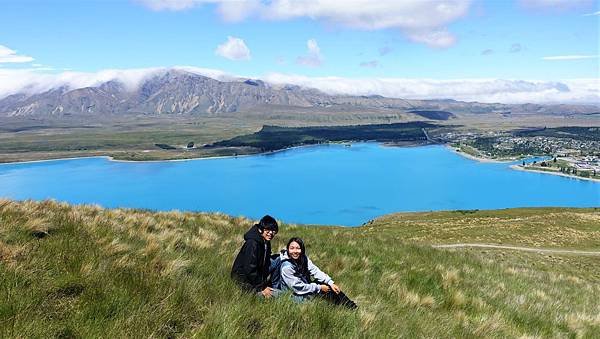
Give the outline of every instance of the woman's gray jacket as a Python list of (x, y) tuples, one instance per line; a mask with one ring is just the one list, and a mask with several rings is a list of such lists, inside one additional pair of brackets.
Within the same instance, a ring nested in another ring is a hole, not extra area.
[[(280, 255), (281, 263), (281, 279), (283, 280), (282, 289), (290, 289), (294, 295), (301, 296), (306, 296), (320, 293), (320, 284), (311, 282), (309, 277), (305, 277), (291, 261), (287, 253), (287, 251), (283, 250)], [(334, 281), (327, 274), (323, 272), (308, 258), (308, 269), (310, 274), (314, 279), (322, 284), (330, 285), (334, 283)]]

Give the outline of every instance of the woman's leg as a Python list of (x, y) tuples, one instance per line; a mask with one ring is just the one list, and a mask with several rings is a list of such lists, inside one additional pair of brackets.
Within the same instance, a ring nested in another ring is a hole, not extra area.
[(336, 305), (340, 305), (346, 307), (350, 309), (354, 309), (358, 308), (358, 307), (355, 302), (348, 298), (344, 293), (340, 291), (340, 293), (336, 294), (336, 293), (330, 290), (330, 291), (324, 294), (319, 294), (323, 298), (329, 302), (330, 302)]

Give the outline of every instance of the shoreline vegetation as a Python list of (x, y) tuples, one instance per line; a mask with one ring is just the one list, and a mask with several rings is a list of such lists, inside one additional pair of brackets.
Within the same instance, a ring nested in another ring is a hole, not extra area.
[[(355, 142), (373, 141), (389, 147), (404, 147), (419, 146), (431, 144), (443, 144), (454, 153), (472, 160), (485, 163), (508, 163), (527, 158), (526, 156), (513, 157), (493, 158), (482, 155), (479, 150), (470, 145), (445, 142), (430, 138), (427, 129), (432, 130), (442, 127), (447, 128), (452, 126), (445, 126), (424, 122), (415, 121), (402, 123), (355, 125), (298, 127), (284, 127), (264, 125), (258, 132), (236, 136), (232, 138), (197, 146), (193, 142), (175, 147), (167, 143), (156, 144), (157, 150), (142, 150), (135, 154), (128, 151), (79, 151), (82, 156), (71, 156), (78, 151), (52, 153), (48, 152), (38, 155), (43, 159), (37, 159), (35, 152), (27, 153), (28, 157), (17, 157), (12, 161), (0, 160), (0, 164), (31, 163), (45, 161), (66, 160), (95, 157), (103, 157), (115, 162), (141, 162), (182, 161), (231, 158), (264, 154), (289, 150), (294, 148), (327, 143), (336, 143), (350, 145)], [(512, 169), (559, 175), (574, 178), (599, 182), (597, 178), (588, 178), (573, 174), (561, 173), (510, 166)], [(550, 128), (547, 132), (553, 132)]]
[[(600, 179), (580, 176), (579, 175), (563, 173), (558, 171), (553, 171), (534, 168), (528, 167), (524, 167), (518, 164), (508, 166), (512, 169), (529, 172), (562, 176), (563, 177), (583, 180), (596, 182), (600, 183)], [(509, 163), (521, 160), (528, 157), (519, 157), (503, 159), (493, 159), (485, 157), (480, 156), (476, 156), (462, 151), (450, 145), (447, 145), (447, 148), (457, 154), (469, 159), (483, 163)]]
[(540, 169), (529, 167), (528, 166), (524, 167), (522, 165), (514, 164), (516, 165), (511, 165), (510, 168), (517, 170), (528, 172), (555, 175), (570, 178), (591, 181), (600, 183), (600, 179), (587, 177), (584, 177), (572, 174), (568, 174), (557, 171), (553, 171)]
[(134, 149), (129, 147), (105, 150), (85, 148), (86, 140), (77, 140), (72, 142), (80, 145), (73, 149), (68, 145), (61, 144), (57, 151), (44, 146), (40, 146), (40, 142), (19, 149), (24, 150), (19, 152), (11, 151), (15, 146), (10, 146), (11, 152), (3, 154), (0, 163), (11, 163), (40, 160), (49, 160), (66, 158), (98, 156), (107, 156), (120, 161), (152, 161), (183, 160), (248, 155), (253, 155), (288, 149), (293, 147), (333, 142), (347, 143), (365, 141), (373, 141), (395, 143), (428, 144), (427, 136), (424, 132), (424, 128), (435, 128), (439, 125), (422, 122), (408, 122), (404, 123), (383, 124), (301, 127), (289, 127), (263, 126), (259, 131), (252, 134), (242, 134), (229, 139), (224, 138), (219, 141), (202, 144), (198, 143), (188, 147), (191, 143), (186, 144), (167, 142), (174, 137), (165, 137), (165, 142), (153, 144), (154, 149)]
[(203, 146), (206, 148), (219, 147), (252, 147), (264, 152), (283, 149), (289, 147), (334, 142), (378, 141), (383, 143), (408, 142), (420, 142), (424, 143), (429, 141), (425, 128), (435, 128), (440, 126), (424, 122), (408, 122), (406, 123), (376, 124), (362, 125), (334, 126), (294, 127), (265, 126), (259, 131), (255, 133), (236, 137)]
[[(440, 126), (424, 122), (410, 122), (403, 123), (337, 126), (294, 127), (263, 126), (260, 131), (192, 148), (177, 148), (167, 144), (160, 144), (159, 150), (152, 150), (152, 152), (158, 151), (163, 156), (156, 159), (143, 158), (143, 153), (151, 150), (142, 150), (142, 156), (130, 156), (131, 152), (123, 151), (119, 153), (114, 151), (100, 152), (83, 152), (81, 157), (68, 156), (73, 152), (59, 152), (58, 158), (44, 159), (14, 159), (17, 161), (6, 161), (2, 163), (14, 163), (79, 158), (104, 156), (114, 161), (175, 161), (232, 157), (250, 155), (267, 154), (299, 147), (329, 143), (336, 143), (349, 144), (354, 142), (375, 141), (391, 145), (404, 146), (424, 145), (432, 143), (424, 132), (424, 128), (435, 128)], [(43, 154), (49, 156), (48, 152)]]
[(468, 159), (476, 161), (483, 163), (507, 163), (515, 161), (520, 159), (493, 159), (485, 157), (479, 155), (475, 155), (471, 153), (468, 153), (450, 144), (446, 144), (446, 148), (459, 155)]
[[(466, 149), (465, 147), (470, 147), (465, 145), (460, 145), (460, 147), (450, 144), (446, 144), (447, 148), (457, 154), (469, 159), (483, 163), (507, 163), (515, 162), (532, 157), (542, 157), (544, 156), (535, 155), (514, 157), (502, 158), (499, 159), (486, 157), (478, 153), (473, 153), (476, 151)], [(523, 166), (518, 164), (514, 164), (509, 166), (511, 169), (536, 173), (556, 175), (568, 178), (578, 179), (596, 182), (600, 182), (600, 179), (573, 174), (561, 172), (557, 170), (552, 170), (541, 167), (531, 166)]]
[[(310, 246), (307, 250), (357, 301), (360, 310), (353, 312), (332, 306), (318, 300), (299, 305), (286, 296), (264, 301), (241, 292), (229, 278), (230, 267), (245, 232), (255, 221), (218, 213), (165, 212), (131, 209), (107, 209), (94, 205), (74, 205), (53, 201), (15, 201), (0, 198), (0, 337), (211, 337), (220, 336), (385, 337), (593, 337), (600, 329), (598, 314), (600, 287), (600, 263), (595, 255), (579, 255), (600, 248), (600, 216), (598, 208), (525, 208), (494, 210), (466, 210), (391, 214), (373, 220), (359, 227), (324, 227), (281, 223), (280, 232), (272, 243), (274, 250), (282, 248), (290, 236), (301, 236)], [(514, 250), (509, 246), (556, 250), (552, 253)], [(473, 243), (492, 245), (485, 248), (456, 246)]]

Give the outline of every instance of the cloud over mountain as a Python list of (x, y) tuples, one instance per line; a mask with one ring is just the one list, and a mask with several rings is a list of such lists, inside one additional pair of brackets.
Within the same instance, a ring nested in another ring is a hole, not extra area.
[(227, 58), (227, 59), (236, 61), (243, 60), (249, 60), (251, 57), (249, 48), (245, 44), (244, 40), (235, 37), (229, 36), (226, 42), (218, 46), (215, 51), (215, 54)]
[(466, 101), (513, 103), (593, 103), (600, 104), (600, 81), (596, 79), (575, 79), (556, 81), (515, 80), (493, 79), (461, 79), (447, 80), (425, 79), (387, 78), (312, 77), (279, 73), (270, 73), (263, 76), (241, 76), (229, 74), (220, 70), (202, 68), (187, 66), (177, 66), (170, 68), (161, 67), (134, 69), (109, 69), (96, 72), (68, 72), (53, 73), (41, 71), (34, 68), (28, 69), (0, 69), (0, 99), (12, 94), (20, 93), (35, 94), (62, 87), (72, 89), (97, 86), (112, 80), (119, 80), (127, 90), (135, 90), (143, 82), (153, 76), (175, 69), (209, 77), (221, 81), (240, 81), (248, 78), (261, 79), (274, 86), (296, 85), (306, 88), (314, 88), (329, 94), (354, 95), (380, 95), (393, 98), (418, 99), (452, 99)]
[(492, 79), (466, 79), (446, 80), (424, 79), (381, 78), (309, 77), (276, 73), (272, 73), (262, 78), (266, 81), (275, 84), (291, 83), (302, 86), (317, 89), (330, 94), (365, 95), (381, 95), (387, 97), (413, 99), (451, 99), (463, 101), (475, 101), (487, 103), (592, 103), (600, 104), (600, 82), (596, 79), (574, 79), (557, 82), (551, 81), (535, 81)]
[[(62, 87), (73, 89), (97, 86), (112, 80), (117, 80), (123, 84), (127, 90), (134, 90), (145, 80), (157, 74), (165, 72), (170, 68), (160, 67), (153, 68), (125, 69), (109, 69), (96, 72), (79, 72), (69, 71), (58, 73), (54, 73), (42, 72), (37, 69), (0, 69), (0, 98), (17, 93), (35, 94)], [(234, 79), (234, 77), (222, 71), (218, 70), (186, 66), (178, 66), (173, 69), (182, 70), (219, 80), (226, 81)]]

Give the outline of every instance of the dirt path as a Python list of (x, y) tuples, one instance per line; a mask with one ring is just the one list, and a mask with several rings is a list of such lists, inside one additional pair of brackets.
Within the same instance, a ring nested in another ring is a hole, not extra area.
[(527, 247), (512, 246), (498, 245), (487, 244), (467, 243), (461, 243), (457, 244), (432, 245), (432, 247), (437, 248), (464, 248), (468, 247), (485, 248), (503, 249), (524, 251), (541, 253), (558, 254), (565, 254), (588, 255), (594, 255), (600, 256), (600, 251), (588, 251), (572, 250), (550, 249), (546, 249)]

